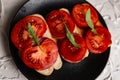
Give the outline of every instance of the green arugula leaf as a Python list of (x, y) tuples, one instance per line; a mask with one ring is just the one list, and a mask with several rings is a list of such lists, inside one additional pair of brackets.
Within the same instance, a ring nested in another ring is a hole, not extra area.
[(92, 30), (91, 31), (95, 34), (97, 34), (97, 31), (95, 30), (94, 25), (91, 19), (91, 13), (90, 15), (91, 12), (89, 8), (86, 13), (86, 21), (88, 25)]
[(32, 37), (34, 41), (39, 47), (40, 44), (38, 40), (38, 37), (37, 37), (35, 32), (30, 23), (28, 23), (28, 31), (30, 35), (29, 36), (31, 39)]
[(68, 26), (64, 23), (66, 30), (66, 34), (68, 39), (75, 47), (80, 48), (80, 47), (75, 41), (73, 34), (71, 33), (67, 27)]

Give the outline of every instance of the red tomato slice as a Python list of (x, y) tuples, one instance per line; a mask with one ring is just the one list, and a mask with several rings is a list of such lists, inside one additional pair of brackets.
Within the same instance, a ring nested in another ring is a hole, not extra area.
[(69, 62), (72, 63), (77, 63), (81, 61), (84, 57), (87, 49), (86, 44), (84, 39), (78, 35), (75, 34), (74, 37), (75, 37), (75, 41), (76, 41), (79, 46), (80, 44), (80, 48), (74, 47), (71, 43), (67, 38), (63, 39), (63, 41), (61, 43), (60, 49), (60, 53), (63, 58), (64, 59)]
[(83, 28), (84, 27), (88, 27), (87, 22), (86, 24), (85, 16), (88, 9), (90, 8), (91, 12), (91, 18), (94, 24), (96, 24), (96, 23), (98, 20), (98, 15), (96, 11), (93, 7), (88, 4), (77, 4), (73, 7), (72, 11), (72, 15), (75, 21), (78, 26)]
[(64, 38), (66, 36), (66, 32), (65, 28), (64, 23), (65, 22), (70, 32), (73, 32), (75, 26), (74, 22), (73, 22), (71, 17), (70, 17), (69, 13), (68, 13), (63, 10), (55, 10), (53, 11), (48, 14), (47, 21), (48, 25), (50, 29), (50, 31), (53, 37), (58, 38)]
[(107, 50), (108, 46), (111, 42), (111, 35), (108, 30), (104, 27), (99, 26), (101, 27), (96, 26), (95, 28), (98, 34), (99, 35), (95, 35), (90, 29), (87, 33), (86, 36), (86, 42), (87, 46), (90, 51), (91, 52), (97, 54), (102, 53)]
[(17, 23), (14, 27), (12, 31), (11, 36), (12, 41), (17, 48), (19, 49), (23, 48), (24, 44), (26, 43), (28, 39), (30, 39), (28, 31), (28, 23), (32, 23), (31, 24), (35, 32), (38, 37), (43, 35), (45, 33), (46, 29), (47, 29), (46, 24), (42, 18), (35, 16), (28, 16), (24, 18)]
[(42, 70), (46, 69), (50, 67), (54, 64), (58, 57), (58, 49), (56, 44), (53, 40), (46, 38), (47, 39), (43, 39), (41, 42), (41, 45), (40, 46), (36, 46), (28, 47), (22, 52), (22, 59), (25, 64), (30, 68), (35, 69)]

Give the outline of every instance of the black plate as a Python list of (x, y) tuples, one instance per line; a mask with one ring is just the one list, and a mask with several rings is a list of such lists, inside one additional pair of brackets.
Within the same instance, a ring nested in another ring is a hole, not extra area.
[[(18, 53), (18, 51), (12, 43), (10, 37), (10, 33), (9, 35), (10, 47), (11, 53), (15, 62), (17, 66), (24, 75), (30, 80), (93, 80), (101, 73), (105, 66), (107, 62), (109, 56), (110, 50), (110, 48), (108, 48), (108, 50), (102, 54), (98, 55), (90, 54), (89, 57), (88, 57), (79, 63), (75, 64), (71, 64), (63, 60), (63, 65), (61, 69), (57, 71), (54, 71), (52, 75), (46, 77), (46, 76), (41, 75), (35, 71), (25, 66), (19, 57), (17, 53)], [(55, 9), (64, 8), (62, 7), (69, 9), (70, 12), (72, 7), (72, 6), (76, 4), (77, 3), (86, 3), (90, 4), (86, 1), (82, 0), (30, 0), (20, 8), (20, 9), (15, 16), (11, 23), (10, 32), (11, 34), (11, 31), (16, 22), (23, 18), (24, 17), (28, 15), (35, 14), (33, 13), (38, 13), (46, 17), (47, 14), (51, 11)], [(103, 19), (99, 13), (99, 18), (102, 23), (105, 27), (107, 27)]]

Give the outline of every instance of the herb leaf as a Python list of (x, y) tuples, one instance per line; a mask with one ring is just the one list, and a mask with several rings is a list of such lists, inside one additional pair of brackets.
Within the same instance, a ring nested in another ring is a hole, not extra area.
[(66, 29), (66, 33), (67, 37), (69, 40), (75, 47), (80, 48), (80, 46), (76, 43), (73, 35), (69, 30), (67, 27), (68, 26), (64, 23)]
[(86, 21), (88, 25), (92, 30), (91, 31), (95, 34), (97, 34), (97, 32), (94, 27), (94, 25), (91, 19), (91, 13), (90, 15), (91, 12), (89, 8), (86, 13), (86, 18), (85, 16), (86, 20)]
[(38, 40), (38, 37), (37, 37), (35, 32), (30, 23), (28, 23), (28, 31), (30, 35), (29, 36), (31, 39), (32, 37), (34, 41), (39, 47), (40, 44)]

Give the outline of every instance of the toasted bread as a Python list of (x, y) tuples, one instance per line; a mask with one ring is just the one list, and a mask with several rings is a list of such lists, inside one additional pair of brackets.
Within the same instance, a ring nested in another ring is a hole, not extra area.
[[(55, 68), (55, 70), (57, 70), (61, 68), (62, 66), (62, 61), (60, 55), (58, 55), (58, 57), (54, 65), (47, 69), (43, 70), (38, 70), (36, 69), (37, 72), (43, 75), (48, 76), (52, 74)], [(51, 35), (50, 31), (46, 22), (43, 16), (39, 14), (34, 14), (31, 16), (37, 16), (42, 18), (46, 24), (47, 25), (47, 29), (43, 36), (51, 39), (55, 41), (56, 43), (56, 39), (54, 39)]]
[(38, 70), (36, 69), (37, 72), (43, 75), (48, 76), (52, 74), (54, 70), (53, 66), (50, 67), (50, 68), (43, 70)]

